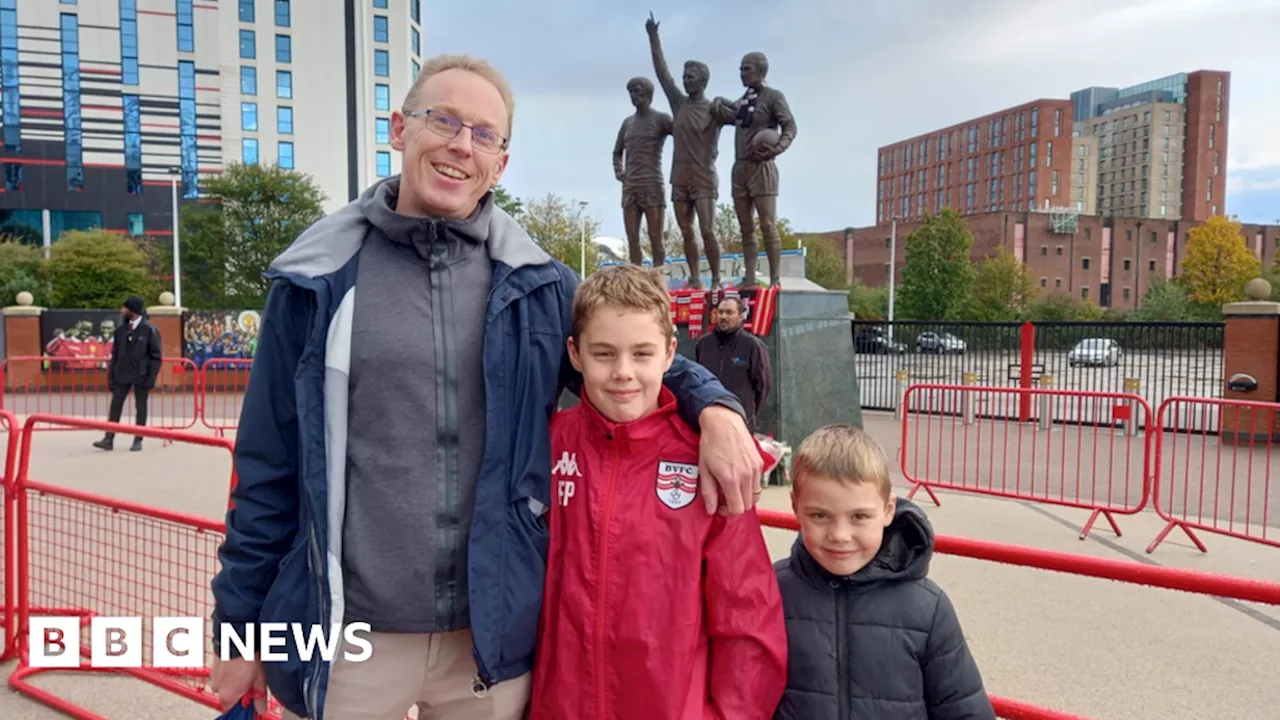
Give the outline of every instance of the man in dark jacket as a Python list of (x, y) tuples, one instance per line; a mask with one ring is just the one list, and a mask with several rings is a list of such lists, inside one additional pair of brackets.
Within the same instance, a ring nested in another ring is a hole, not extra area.
[(695, 357), (697, 362), (712, 371), (725, 388), (734, 393), (747, 412), (747, 423), (752, 432), (758, 432), (758, 419), (770, 392), (773, 379), (767, 348), (761, 340), (743, 327), (747, 312), (745, 303), (738, 297), (730, 296), (721, 300), (715, 308), (717, 319), (715, 330), (699, 340), (695, 347)]
[[(120, 421), (126, 397), (133, 391), (136, 412), (136, 425), (146, 426), (149, 392), (154, 388), (162, 362), (161, 338), (158, 329), (143, 317), (144, 306), (142, 297), (135, 295), (127, 299), (121, 308), (125, 322), (116, 329), (108, 369), (108, 385), (112, 394), (108, 419), (112, 424)], [(102, 440), (94, 443), (95, 447), (108, 451), (113, 450), (114, 433), (108, 432)], [(130, 451), (140, 451), (142, 447), (142, 436), (135, 436)]]
[(875, 440), (851, 425), (834, 425), (817, 430), (802, 443), (794, 460), (793, 508), (802, 527), (789, 558), (776, 563), (788, 633), (790, 679), (774, 720), (995, 720), (976, 661), (970, 653), (955, 610), (945, 592), (927, 577), (934, 546), (934, 533), (923, 511), (915, 503), (892, 497), (888, 458)]

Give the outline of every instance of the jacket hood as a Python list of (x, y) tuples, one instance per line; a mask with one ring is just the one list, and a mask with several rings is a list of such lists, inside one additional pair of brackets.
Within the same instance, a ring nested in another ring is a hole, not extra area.
[(802, 537), (798, 536), (792, 548), (791, 565), (798, 573), (817, 586), (826, 587), (833, 581), (859, 586), (889, 581), (916, 580), (926, 578), (934, 551), (934, 531), (924, 511), (915, 503), (902, 497), (897, 497), (894, 521), (885, 530), (881, 547), (875, 558), (860, 570), (849, 576), (835, 576), (826, 571), (810, 554), (804, 546)]

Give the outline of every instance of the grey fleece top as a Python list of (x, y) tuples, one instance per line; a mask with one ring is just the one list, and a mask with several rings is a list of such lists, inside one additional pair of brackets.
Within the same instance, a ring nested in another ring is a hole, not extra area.
[(412, 218), (394, 212), (399, 182), (388, 182), (363, 199), (360, 207), (372, 226), (359, 254), (354, 301), (351, 349), (346, 515), (343, 531), (343, 561), (346, 571), (346, 622), (368, 621), (375, 632), (444, 632), (468, 627), (467, 544), (484, 441), (484, 380), (481, 372), (485, 310), (491, 278), (491, 263), (483, 235), (488, 226), (486, 206), (471, 222), (449, 223)]

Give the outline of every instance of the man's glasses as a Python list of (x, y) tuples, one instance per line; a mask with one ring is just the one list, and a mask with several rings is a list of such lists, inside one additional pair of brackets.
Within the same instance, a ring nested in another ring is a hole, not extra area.
[(483, 152), (490, 154), (496, 154), (505, 149), (508, 139), (491, 130), (468, 125), (460, 120), (446, 113), (430, 109), (405, 112), (406, 117), (424, 117), (428, 129), (437, 135), (451, 140), (459, 135), (463, 128), (469, 128), (471, 132), (473, 145)]

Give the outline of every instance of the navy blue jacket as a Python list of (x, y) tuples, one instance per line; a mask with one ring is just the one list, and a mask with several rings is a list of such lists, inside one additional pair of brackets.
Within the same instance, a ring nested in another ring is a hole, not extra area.
[[(343, 621), (342, 525), (344, 508), (348, 373), (358, 251), (370, 228), (356, 201), (312, 226), (272, 263), (267, 276), (272, 279), (237, 435), (235, 458), (238, 481), (226, 519), (226, 540), (219, 551), (220, 569), (213, 581), (215, 645), (221, 623), (316, 623), (333, 628)], [(481, 202), (494, 274), (486, 316), (483, 363), (486, 385), (486, 436), (469, 546), (470, 607), (479, 688), (525, 674), (531, 668), (543, 587), (548, 533), (544, 514), (550, 502), (550, 418), (564, 387), (574, 387), (578, 379), (567, 359), (566, 342), (571, 330), (571, 303), (579, 279), (568, 268), (545, 253), (509, 215), (493, 205), (491, 194)], [(321, 719), (330, 666), (316, 653), (304, 661), (291, 638), (285, 648), (289, 661), (264, 664), (270, 690), (280, 703), (298, 716)], [(742, 412), (741, 406), (707, 370), (679, 356), (665, 381), (681, 401), (681, 414), (692, 422), (708, 404), (720, 403)]]

